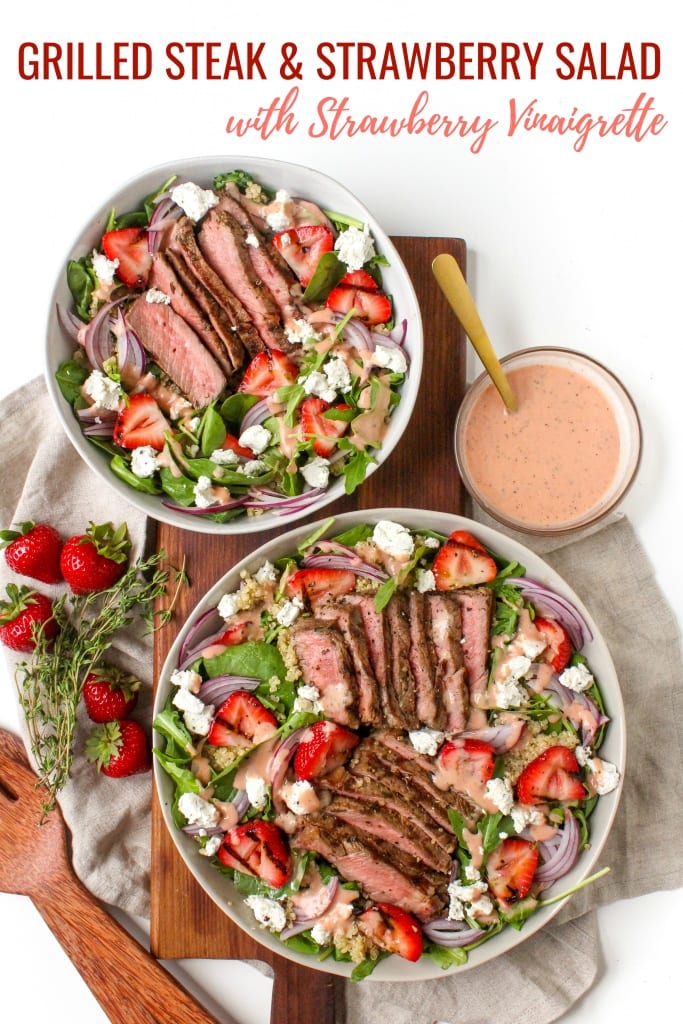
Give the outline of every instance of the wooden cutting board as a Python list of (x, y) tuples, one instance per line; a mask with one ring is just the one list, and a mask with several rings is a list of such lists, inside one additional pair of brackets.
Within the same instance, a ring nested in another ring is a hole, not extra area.
[[(456, 470), (453, 447), (453, 424), (465, 387), (466, 350), (463, 333), (432, 276), (431, 261), (440, 251), (453, 254), (465, 272), (466, 248), (462, 239), (399, 237), (393, 239), (411, 277), (419, 301), (424, 327), (424, 363), (419, 396), (407, 432), (386, 462), (355, 493), (311, 516), (311, 521), (358, 508), (408, 507), (467, 514), (466, 496)], [(345, 982), (333, 976), (298, 965), (264, 948), (223, 914), (197, 884), (180, 857), (167, 830), (155, 795), (152, 814), (152, 853), (150, 937), (152, 953), (160, 959), (203, 958), (260, 960), (273, 966), (274, 980), (271, 1024), (331, 1024), (340, 1019)], [(157, 680), (175, 635), (202, 596), (224, 572), (260, 544), (283, 530), (242, 537), (217, 537), (157, 525), (157, 547), (165, 549), (172, 564), (180, 565), (184, 556), (190, 583), (182, 592), (174, 621), (155, 635), (154, 676)]]

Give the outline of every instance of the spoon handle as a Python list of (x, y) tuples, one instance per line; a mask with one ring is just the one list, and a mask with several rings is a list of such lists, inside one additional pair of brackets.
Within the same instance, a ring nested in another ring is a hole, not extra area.
[(444, 253), (436, 256), (432, 263), (432, 269), (436, 280), (470, 340), (499, 393), (507, 409), (513, 412), (516, 408), (516, 401), (475, 306), (473, 297), (457, 262), (450, 254)]

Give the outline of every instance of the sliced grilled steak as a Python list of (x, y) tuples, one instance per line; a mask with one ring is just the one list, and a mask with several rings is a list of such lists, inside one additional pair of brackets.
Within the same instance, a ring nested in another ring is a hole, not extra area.
[(489, 650), (489, 639), (494, 600), (493, 592), (489, 588), (472, 589), (459, 590), (455, 592), (461, 610), (464, 660), (470, 702), (475, 708), (488, 685), (487, 665)]
[(315, 607), (316, 617), (322, 621), (333, 622), (344, 637), (353, 666), (358, 694), (358, 715), (361, 724), (374, 726), (382, 723), (382, 717), (379, 691), (370, 660), (368, 645), (360, 609), (352, 602), (345, 602), (343, 597), (332, 601), (318, 602)]
[(144, 296), (139, 296), (129, 308), (126, 317), (128, 323), (152, 358), (196, 408), (202, 408), (217, 398), (226, 386), (226, 377), (218, 364), (186, 321), (167, 304), (147, 302)]
[(424, 594), (411, 590), (408, 597), (408, 616), (410, 635), (409, 661), (416, 692), (416, 713), (420, 724), (438, 730), (445, 730), (447, 723), (447, 717), (440, 688), (437, 682), (437, 667), (430, 632), (430, 626), (427, 614), (428, 604)]
[(390, 640), (387, 615), (382, 611), (378, 612), (375, 608), (373, 595), (355, 593), (347, 595), (340, 599), (343, 603), (354, 604), (359, 609), (363, 624), (371, 665), (378, 690), (378, 696), (381, 712), (381, 721), (391, 728), (403, 728), (403, 717), (394, 692), (390, 684), (389, 670), (390, 654)]
[(357, 709), (358, 705), (356, 681), (352, 663), (343, 635), (334, 625), (309, 617), (296, 621), (291, 632), (292, 641), (305, 684), (315, 686), (320, 693), (320, 703), (325, 715), (339, 724), (355, 728), (359, 725)]
[(393, 691), (400, 716), (402, 728), (409, 730), (417, 729), (419, 725), (417, 713), (416, 688), (411, 669), (409, 656), (410, 646), (410, 627), (408, 609), (408, 600), (405, 594), (399, 591), (392, 596), (385, 609), (389, 641), (389, 677), (388, 684)]
[(224, 210), (215, 208), (204, 218), (198, 234), (199, 246), (208, 263), (242, 303), (266, 346), (284, 351), (289, 345), (281, 321), (280, 309), (274, 297), (265, 284), (256, 274), (249, 253), (246, 233), (233, 217)]
[(447, 732), (460, 732), (466, 727), (469, 710), (469, 693), (465, 672), (462, 645), (462, 625), (459, 601), (453, 593), (427, 593), (427, 612), (436, 665), (436, 684), (440, 691), (442, 701), (446, 714), (445, 728)]

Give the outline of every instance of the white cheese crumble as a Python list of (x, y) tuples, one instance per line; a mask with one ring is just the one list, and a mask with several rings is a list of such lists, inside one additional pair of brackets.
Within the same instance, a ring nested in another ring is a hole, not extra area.
[(319, 700), (320, 696), (320, 692), (318, 688), (312, 685), (302, 685), (298, 688), (293, 707), (293, 710), (317, 714), (322, 710)]
[(293, 783), (283, 788), (283, 796), (288, 809), (298, 816), (304, 815), (319, 807), (319, 801), (312, 785), (306, 780), (298, 780)]
[(507, 709), (521, 706), (527, 699), (527, 694), (524, 687), (513, 677), (498, 682), (495, 687), (495, 698), (496, 706), (502, 709)]
[(141, 446), (132, 450), (131, 459), (131, 471), (139, 478), (144, 479), (153, 477), (157, 469), (157, 452), (150, 446)]
[(208, 735), (213, 719), (215, 709), (213, 705), (204, 705), (200, 711), (189, 710), (184, 712), (183, 719), (188, 730), (198, 736), (204, 736)]
[(170, 680), (171, 684), (176, 686), (196, 693), (201, 684), (201, 676), (195, 671), (189, 669), (183, 670), (177, 669), (173, 671)]
[(594, 681), (594, 677), (584, 663), (579, 664), (566, 668), (559, 676), (560, 683), (569, 689), (574, 692), (583, 692), (590, 688)]
[(224, 466), (233, 466), (239, 463), (239, 456), (231, 449), (215, 449), (209, 456), (210, 460), (217, 465)]
[(285, 331), (287, 339), (293, 344), (303, 344), (308, 341), (319, 341), (322, 337), (313, 327), (308, 321), (302, 318), (291, 320), (286, 326)]
[(178, 800), (178, 809), (190, 825), (196, 824), (204, 828), (212, 827), (219, 821), (220, 813), (214, 805), (197, 794), (192, 792), (184, 792)]
[(247, 607), (247, 600), (245, 594), (238, 590), (237, 592), (226, 594), (222, 596), (218, 604), (217, 609), (219, 615), (226, 620)]
[(145, 294), (145, 301), (151, 304), (160, 304), (169, 305), (171, 301), (170, 296), (169, 296), (161, 290), (156, 288), (149, 288)]
[(507, 670), (506, 679), (512, 681), (516, 682), (523, 678), (529, 671), (531, 667), (531, 662), (529, 658), (523, 655), (518, 655), (511, 658), (507, 663)]
[(355, 227), (350, 227), (338, 235), (334, 247), (341, 261), (347, 265), (349, 272), (361, 269), (367, 261), (375, 255), (374, 243), (369, 231), (369, 226), (365, 224), (362, 230)]
[(212, 208), (218, 204), (219, 200), (217, 195), (211, 190), (206, 190), (192, 182), (179, 184), (171, 190), (171, 197), (174, 202), (181, 207), (186, 215), (192, 220), (197, 222)]
[(298, 597), (291, 600), (285, 600), (276, 615), (276, 619), (279, 624), (288, 627), (294, 623), (303, 609), (303, 603)]
[(436, 586), (435, 576), (431, 569), (427, 569), (417, 568), (415, 585), (416, 589), (419, 593), (424, 593), (435, 590)]
[(254, 424), (249, 427), (240, 435), (239, 444), (244, 447), (248, 448), (256, 455), (260, 454), (268, 447), (272, 436), (269, 430), (264, 427), (260, 424)]
[(256, 775), (247, 775), (245, 783), (245, 790), (250, 803), (255, 809), (260, 810), (265, 807), (268, 799), (268, 785), (265, 779)]
[(435, 756), (446, 735), (441, 731), (429, 728), (422, 729), (409, 732), (409, 738), (412, 745), (418, 753), (430, 756)]
[(511, 783), (508, 778), (492, 778), (486, 783), (485, 794), (504, 815), (508, 815), (512, 809), (513, 803), (513, 793)]
[(266, 222), (271, 229), (276, 232), (281, 231), (290, 226), (292, 220), (290, 212), (291, 198), (288, 191), (281, 189), (276, 192), (275, 199), (268, 206), (268, 212), (265, 218)]
[(520, 643), (520, 647), (523, 655), (532, 660), (536, 658), (546, 649), (547, 645), (545, 641), (523, 637)]
[(311, 937), (313, 941), (322, 946), (328, 945), (332, 939), (332, 933), (324, 928), (321, 924), (315, 924), (311, 929)]
[(514, 803), (509, 813), (512, 819), (516, 834), (520, 835), (528, 825), (538, 825), (543, 823), (544, 819), (543, 813), (533, 806)]
[(113, 261), (109, 259), (104, 254), (93, 250), (92, 259), (92, 263), (93, 269), (99, 281), (103, 284), (112, 284), (116, 270), (119, 265), (119, 261), (116, 257)]
[(373, 362), (377, 365), (387, 369), (394, 373), (405, 374), (407, 370), (407, 360), (405, 354), (401, 349), (378, 344), (375, 348), (373, 356)]
[(403, 525), (387, 520), (380, 520), (376, 525), (373, 531), (372, 539), (379, 549), (391, 556), (399, 558), (408, 558), (413, 554), (414, 542), (410, 533)]
[(256, 235), (251, 232), (246, 235), (245, 243), (253, 248), (260, 248), (260, 243)]
[(285, 927), (286, 921), (286, 913), (284, 907), (277, 901), (258, 895), (252, 895), (245, 898), (245, 903), (252, 911), (257, 921), (267, 927), (274, 932), (280, 932)]
[(101, 370), (94, 369), (84, 383), (82, 388), (93, 400), (98, 407), (104, 410), (112, 411), (117, 409), (123, 394), (119, 384), (104, 374)]
[(486, 916), (492, 912), (493, 906), (489, 896), (487, 884), (482, 881), (476, 881), (470, 885), (464, 885), (456, 880), (449, 884), (448, 891), (450, 901), (448, 914), (448, 918), (452, 920), (464, 920), (466, 912), (472, 918)]
[(320, 456), (316, 456), (303, 466), (300, 471), (304, 479), (309, 486), (313, 488), (326, 488), (329, 482), (330, 466), (329, 461)]
[(576, 747), (575, 753), (578, 763), (588, 769), (592, 786), (597, 794), (603, 796), (614, 790), (620, 782), (620, 773), (615, 765), (598, 757), (592, 755), (590, 748), (584, 747)]
[(216, 835), (208, 838), (205, 844), (198, 851), (200, 855), (207, 857), (213, 857), (218, 851), (222, 843), (222, 835)]
[(307, 375), (299, 377), (297, 382), (303, 386), (305, 394), (315, 396), (321, 398), (327, 402), (333, 402), (336, 396), (336, 390), (331, 386), (326, 373), (316, 370)]
[(196, 507), (201, 508), (207, 508), (218, 503), (213, 491), (213, 487), (210, 477), (206, 476), (200, 476), (194, 487), (194, 499)]
[(327, 361), (323, 367), (329, 387), (342, 394), (347, 393), (351, 390), (352, 385), (350, 372), (344, 360), (339, 356), (334, 356)]
[(261, 584), (269, 582), (276, 582), (278, 575), (276, 568), (270, 561), (266, 560), (258, 569), (254, 577), (257, 582)]
[(188, 689), (184, 687), (179, 687), (173, 697), (172, 703), (175, 707), (184, 712), (198, 713), (202, 713), (206, 705)]

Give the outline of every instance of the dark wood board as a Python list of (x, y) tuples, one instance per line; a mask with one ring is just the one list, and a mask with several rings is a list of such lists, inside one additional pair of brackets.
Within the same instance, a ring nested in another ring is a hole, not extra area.
[[(439, 252), (450, 252), (466, 270), (466, 246), (462, 239), (400, 237), (392, 238), (410, 274), (420, 305), (424, 329), (424, 360), (420, 392), (406, 433), (388, 459), (354, 494), (312, 515), (311, 521), (357, 508), (408, 507), (467, 514), (467, 499), (456, 470), (453, 447), (453, 427), (466, 382), (466, 355), (464, 334), (432, 276), (431, 262)], [(151, 951), (160, 959), (203, 958), (259, 960), (272, 965), (275, 976), (271, 1022), (277, 1024), (331, 1024), (343, 1018), (339, 1011), (344, 995), (344, 980), (298, 965), (265, 949), (224, 915), (197, 884), (174, 847), (155, 795), (152, 814)], [(190, 583), (181, 596), (174, 622), (159, 631), (155, 640), (154, 675), (156, 681), (177, 631), (200, 599), (222, 574), (256, 547), (284, 530), (242, 537), (219, 537), (180, 530), (158, 523), (156, 545), (166, 551), (172, 564), (180, 564), (184, 556)]]

